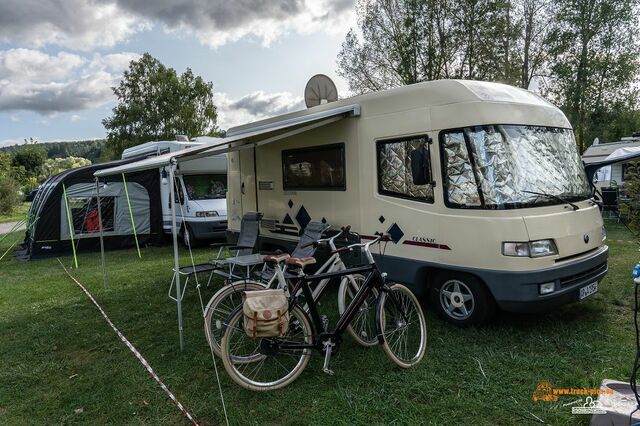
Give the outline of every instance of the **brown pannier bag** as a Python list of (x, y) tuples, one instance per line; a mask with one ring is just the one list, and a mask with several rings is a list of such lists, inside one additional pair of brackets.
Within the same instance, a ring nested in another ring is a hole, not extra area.
[(246, 291), (244, 297), (243, 308), (245, 333), (250, 337), (254, 338), (269, 337), (278, 337), (282, 336), (287, 332), (289, 324), (288, 299), (283, 289), (264, 289), (266, 290)]

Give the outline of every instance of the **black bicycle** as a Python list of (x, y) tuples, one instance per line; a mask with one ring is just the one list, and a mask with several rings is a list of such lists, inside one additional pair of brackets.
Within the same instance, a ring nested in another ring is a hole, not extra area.
[[(420, 362), (425, 353), (427, 337), (425, 317), (418, 301), (411, 291), (401, 284), (386, 284), (386, 274), (378, 269), (370, 250), (371, 245), (389, 241), (389, 235), (377, 233), (375, 239), (367, 243), (355, 244), (337, 250), (341, 251), (361, 248), (368, 261), (367, 265), (334, 272), (312, 275), (302, 275), (296, 283), (289, 300), (290, 323), (288, 331), (283, 337), (251, 338), (244, 331), (242, 306), (233, 311), (225, 321), (222, 332), (221, 345), (222, 357), (225, 369), (235, 382), (249, 390), (262, 391), (279, 389), (293, 382), (301, 373), (308, 363), (313, 349), (324, 355), (324, 373), (334, 374), (330, 367), (331, 355), (341, 343), (343, 334), (349, 325), (368, 304), (370, 294), (375, 288), (375, 323), (378, 342), (392, 361), (402, 368), (408, 368)], [(366, 278), (331, 331), (319, 313), (309, 284), (318, 280), (338, 278), (350, 274), (363, 274)], [(300, 260), (300, 267), (306, 262), (313, 263), (313, 259)], [(301, 294), (304, 300), (295, 296)]]

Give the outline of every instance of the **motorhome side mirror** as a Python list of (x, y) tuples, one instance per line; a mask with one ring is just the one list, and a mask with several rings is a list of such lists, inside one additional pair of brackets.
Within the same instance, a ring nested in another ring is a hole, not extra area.
[(427, 151), (424, 149), (415, 149), (410, 152), (411, 165), (412, 179), (414, 185), (425, 185), (430, 183), (429, 176), (430, 176), (429, 163), (427, 157)]

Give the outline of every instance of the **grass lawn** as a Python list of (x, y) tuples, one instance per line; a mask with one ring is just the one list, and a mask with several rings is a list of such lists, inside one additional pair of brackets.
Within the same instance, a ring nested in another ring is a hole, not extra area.
[(31, 204), (30, 202), (22, 202), (19, 206), (15, 208), (11, 214), (0, 214), (0, 223), (20, 221), (25, 219), (28, 211)]
[[(381, 348), (362, 349), (347, 338), (333, 361), (334, 377), (322, 374), (322, 359), (316, 355), (298, 380), (283, 390), (265, 394), (246, 391), (233, 384), (218, 361), (230, 423), (267, 425), (282, 424), (530, 424), (542, 421), (553, 424), (588, 424), (590, 417), (572, 415), (570, 403), (581, 397), (563, 396), (556, 402), (531, 401), (534, 389), (541, 380), (548, 380), (556, 388), (597, 388), (603, 378), (628, 380), (634, 356), (634, 336), (632, 320), (633, 288), (629, 272), (639, 258), (638, 246), (623, 227), (613, 223), (609, 229), (610, 270), (595, 297), (548, 314), (528, 315), (500, 314), (490, 325), (479, 329), (458, 329), (444, 323), (427, 307), (429, 342), (427, 354), (419, 367), (400, 371), (385, 356)], [(0, 424), (115, 424), (182, 424), (183, 417), (79, 290), (66, 276), (55, 258), (23, 263), (4, 259), (0, 269)], [(206, 343), (197, 292), (190, 286), (184, 301), (185, 325), (185, 351), (179, 352), (175, 305), (166, 297), (172, 267), (171, 246), (143, 249), (143, 259), (136, 258), (135, 250), (108, 252), (109, 289), (103, 289), (99, 253), (79, 255), (79, 269), (71, 271), (93, 294), (116, 325), (142, 353), (176, 396), (205, 424), (219, 424), (223, 418), (210, 351)], [(195, 251), (196, 261), (207, 260), (211, 254), (206, 248)], [(334, 311), (333, 294), (328, 294), (324, 309)], [(221, 283), (204, 290), (206, 302)], [(9, 237), (0, 244), (2, 252), (12, 241)], [(70, 266), (73, 259), (64, 256), (62, 263)]]

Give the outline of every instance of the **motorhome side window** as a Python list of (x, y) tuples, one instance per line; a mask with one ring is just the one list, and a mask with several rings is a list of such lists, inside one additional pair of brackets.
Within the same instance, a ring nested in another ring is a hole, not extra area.
[(443, 159), (443, 173), (445, 202), (451, 207), (495, 209), (521, 208), (564, 203), (563, 201), (577, 201), (589, 198), (590, 192), (583, 166), (577, 150), (573, 132), (569, 129), (538, 126), (512, 125), (483, 125), (443, 131), (440, 136), (441, 152)]
[(420, 136), (400, 139), (377, 141), (377, 150), (378, 188), (380, 194), (430, 203), (434, 202), (429, 153), (427, 136)]
[(287, 150), (282, 150), (283, 190), (316, 190), (341, 191), (346, 189), (345, 172), (345, 144), (334, 144), (306, 148)]

